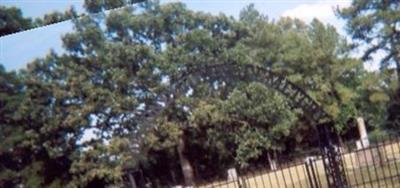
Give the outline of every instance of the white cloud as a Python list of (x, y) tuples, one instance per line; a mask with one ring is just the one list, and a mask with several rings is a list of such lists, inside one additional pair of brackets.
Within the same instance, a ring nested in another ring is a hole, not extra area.
[[(351, 1), (347, 0), (320, 0), (320, 1), (301, 4), (291, 9), (284, 11), (280, 16), (285, 17), (297, 18), (304, 21), (308, 23), (312, 21), (315, 18), (323, 22), (323, 23), (333, 25), (341, 35), (346, 36), (346, 33), (344, 29), (344, 21), (337, 18), (334, 11), (337, 7), (342, 8), (350, 6)], [(369, 71), (374, 71), (379, 69), (379, 60), (383, 58), (384, 52), (379, 52), (373, 55), (373, 59), (364, 63), (364, 68)], [(363, 48), (358, 51), (352, 52), (352, 56), (359, 59), (362, 55), (365, 49)], [(350, 36), (345, 37), (349, 40), (351, 40)]]
[(335, 8), (337, 7), (342, 8), (350, 5), (350, 1), (325, 0), (323, 1), (319, 1), (311, 3), (307, 3), (301, 4), (292, 9), (287, 10), (283, 12), (281, 16), (284, 17), (288, 17), (297, 18), (302, 20), (308, 23), (309, 22), (316, 18), (323, 22), (328, 24), (328, 23), (334, 26), (338, 29), (338, 31), (342, 30), (343, 25), (343, 21), (339, 20), (336, 16), (334, 12)]

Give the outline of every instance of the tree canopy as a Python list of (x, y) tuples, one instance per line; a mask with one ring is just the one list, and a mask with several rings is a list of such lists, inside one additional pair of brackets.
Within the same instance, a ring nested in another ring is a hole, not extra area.
[[(372, 54), (381, 52), (385, 54), (381, 61), (382, 68), (387, 68), (389, 65), (394, 63), (398, 75), (400, 75), (400, 25), (398, 20), (400, 20), (400, 4), (395, 0), (385, 0), (381, 1), (367, 0), (354, 0), (350, 7), (338, 10), (338, 15), (347, 21), (347, 28), (348, 32), (352, 37), (355, 40), (365, 44), (366, 48), (364, 55), (362, 59), (367, 60), (372, 58)], [(400, 84), (400, 76), (398, 76), (398, 81)]]
[[(360, 60), (350, 57), (351, 46), (337, 32), (334, 27), (315, 20), (308, 24), (296, 19), (284, 18), (273, 22), (260, 13), (251, 5), (242, 10), (238, 19), (221, 14), (215, 15), (190, 10), (182, 3), (160, 4), (156, 2), (145, 2), (135, 6), (129, 6), (106, 13), (94, 14), (73, 19), (74, 31), (63, 36), (64, 53), (58, 54), (53, 52), (28, 64), (27, 68), (17, 73), (0, 70), (1, 97), (0, 102), (0, 137), (4, 144), (0, 148), (0, 186), (22, 185), (26, 187), (87, 187), (122, 186), (125, 169), (140, 169), (143, 173), (155, 178), (154, 185), (184, 183), (189, 186), (193, 181), (212, 177), (235, 165), (245, 168), (255, 163), (268, 162), (279, 152), (299, 152), (314, 145), (317, 136), (302, 110), (292, 107), (285, 97), (260, 83), (251, 83), (233, 78), (223, 80), (207, 75), (190, 74), (182, 86), (183, 93), (179, 96), (170, 96), (169, 87), (174, 84), (173, 75), (194, 65), (201, 66), (221, 63), (254, 64), (281, 74), (299, 86), (329, 112), (337, 123), (336, 128), (343, 136), (354, 127), (354, 119), (359, 116), (365, 117), (369, 126), (378, 128), (384, 116), (384, 107), (389, 99), (386, 92), (390, 87), (385, 83), (394, 78), (382, 73), (371, 73), (364, 70)], [(126, 1), (85, 1), (89, 13), (123, 5)], [(155, 107), (164, 109), (158, 117), (151, 117)], [(48, 20), (61, 19), (61, 15), (55, 14)], [(175, 100), (170, 104), (165, 101)]]
[(376, 93), (371, 97), (372, 101), (376, 99), (390, 101), (387, 111), (388, 112), (386, 126), (388, 128), (395, 132), (397, 132), (399, 125), (400, 114), (394, 109), (397, 107), (399, 90), (398, 89), (400, 82), (400, 6), (399, 1), (391, 0), (376, 1), (372, 0), (353, 0), (351, 6), (337, 11), (338, 15), (346, 21), (346, 27), (353, 40), (359, 43), (354, 43), (361, 48), (366, 48), (362, 58), (364, 60), (371, 60), (374, 54), (382, 56), (380, 60), (383, 77), (387, 77), (384, 82), (389, 85), (385, 92)]

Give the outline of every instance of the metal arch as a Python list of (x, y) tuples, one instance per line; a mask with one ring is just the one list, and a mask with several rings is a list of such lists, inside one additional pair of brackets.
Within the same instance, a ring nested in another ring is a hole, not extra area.
[[(219, 64), (215, 64), (198, 66), (194, 65), (187, 65), (186, 70), (181, 70), (170, 78), (170, 87), (165, 105), (168, 106), (172, 105), (179, 96), (184, 84), (190, 76), (195, 75), (213, 76), (216, 78), (233, 78), (253, 82), (260, 82), (278, 91), (288, 98), (294, 106), (301, 108), (305, 113), (306, 117), (315, 125), (319, 133), (320, 145), (323, 158), (323, 164), (325, 168), (326, 175), (328, 186), (331, 188), (347, 188), (348, 186), (345, 175), (343, 163), (335, 142), (335, 136), (337, 136), (334, 130), (334, 122), (332, 117), (302, 89), (283, 76), (275, 73), (266, 68), (252, 64), (243, 64), (223, 63)], [(150, 119), (160, 114), (163, 109), (158, 106), (149, 106), (150, 114), (146, 114), (143, 123), (146, 124)], [(152, 127), (153, 126), (145, 126), (144, 131)]]
[(222, 63), (218, 64), (195, 66), (189, 65), (188, 69), (172, 76), (170, 92), (175, 98), (179, 96), (181, 85), (185, 83), (187, 78), (193, 75), (202, 75), (213, 76), (217, 78), (234, 78), (244, 80), (251, 82), (260, 82), (278, 91), (286, 97), (290, 99), (291, 103), (296, 107), (303, 109), (307, 118), (315, 124), (319, 124), (333, 121), (332, 117), (314, 100), (302, 89), (292, 82), (281, 75), (277, 74), (266, 68), (252, 64), (243, 64)]

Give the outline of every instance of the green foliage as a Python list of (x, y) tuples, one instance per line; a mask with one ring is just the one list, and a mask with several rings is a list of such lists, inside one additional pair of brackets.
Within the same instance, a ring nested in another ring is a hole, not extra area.
[(397, 135), (400, 133), (400, 89), (398, 89), (395, 94), (392, 101), (389, 106), (388, 108), (387, 117), (388, 115), (387, 120), (384, 127), (391, 133)]
[(18, 180), (18, 171), (21, 170), (21, 166), (24, 162), (17, 159), (22, 158), (27, 154), (24, 150), (15, 150), (13, 147), (15, 144), (21, 142), (25, 138), (23, 130), (20, 128), (16, 128), (17, 125), (24, 122), (20, 121), (15, 112), (18, 110), (19, 104), (24, 97), (23, 88), (23, 83), (19, 75), (14, 72), (6, 72), (3, 66), (0, 65), (0, 131), (0, 139), (2, 143), (0, 146), (0, 187), (5, 187), (14, 185)]
[[(193, 65), (210, 65), (220, 63), (255, 64), (282, 74), (299, 86), (332, 115), (337, 124), (337, 129), (345, 133), (349, 128), (351, 120), (360, 115), (367, 117), (367, 122), (379, 122), (384, 115), (383, 106), (391, 96), (385, 94), (389, 88), (386, 75), (365, 72), (360, 61), (349, 57), (350, 47), (334, 28), (315, 20), (308, 24), (296, 19), (284, 18), (274, 22), (258, 12), (250, 5), (241, 12), (239, 20), (221, 14), (217, 16), (189, 10), (182, 3), (160, 4), (156, 2), (146, 2), (135, 8), (129, 6), (116, 10), (73, 20), (75, 27), (74, 31), (63, 36), (63, 45), (66, 51), (62, 54), (50, 53), (45, 57), (31, 62), (21, 74), (8, 73), (0, 68), (0, 85), (7, 90), (1, 92), (0, 104), (1, 126), (0, 138), (4, 144), (0, 148), (1, 171), (0, 178), (1, 186), (21, 184), (34, 187), (70, 187), (121, 186), (124, 168), (139, 168), (157, 179), (158, 185), (170, 177), (177, 183), (181, 178), (180, 168), (188, 160), (199, 178), (211, 177), (236, 164), (245, 167), (271, 153), (278, 152), (298, 151), (313, 144), (317, 136), (310, 132), (313, 128), (301, 110), (291, 107), (288, 99), (258, 83), (250, 83), (234, 78), (194, 74), (189, 76), (180, 89), (181, 96), (170, 96), (167, 89), (174, 81), (172, 75)], [(124, 5), (128, 1), (85, 1), (88, 12), (95, 12)], [(67, 18), (55, 12), (40, 22), (53, 23)], [(145, 121), (153, 111), (153, 106), (166, 109), (150, 123)], [(177, 97), (175, 103), (164, 106), (173, 97)], [(263, 75), (246, 75), (250, 77)]]
[(73, 7), (71, 7), (63, 13), (61, 12), (55, 11), (50, 13), (46, 13), (43, 17), (44, 18), (39, 18), (35, 19), (34, 24), (35, 28), (36, 27), (44, 26), (52, 24), (57, 23), (68, 20), (73, 18), (77, 18), (78, 15)]
[(98, 13), (107, 10), (111, 10), (116, 8), (120, 8), (131, 4), (143, 2), (146, 0), (85, 0), (84, 4), (84, 8), (85, 6), (87, 12), (92, 13)]
[[(227, 100), (216, 102), (206, 105), (202, 105), (194, 111), (192, 118), (193, 123), (199, 127), (207, 125), (207, 126), (214, 125), (210, 128), (220, 130), (215, 132), (220, 136), (213, 134), (209, 139), (213, 142), (218, 142), (222, 137), (229, 138), (224, 141), (229, 142), (231, 136), (236, 149), (234, 153), (235, 159), (239, 164), (244, 165), (251, 159), (256, 159), (267, 151), (277, 151), (285, 149), (282, 141), (287, 138), (293, 129), (294, 122), (296, 121), (296, 114), (289, 108), (288, 103), (283, 97), (275, 92), (271, 92), (261, 84), (251, 84), (241, 89), (236, 89), (229, 95)], [(222, 131), (227, 129), (233, 130), (229, 133)], [(229, 143), (224, 144), (229, 146)]]
[[(369, 100), (373, 103), (384, 103), (389, 104), (387, 120), (385, 127), (391, 127), (390, 131), (396, 131), (397, 121), (399, 114), (395, 109), (397, 102), (395, 88), (399, 86), (400, 80), (400, 41), (399, 37), (400, 33), (398, 21), (400, 18), (400, 4), (396, 1), (379, 1), (367, 0), (363, 1), (359, 0), (354, 0), (350, 7), (338, 10), (338, 15), (347, 21), (346, 25), (348, 32), (356, 42), (360, 42), (356, 45), (362, 46), (367, 48), (362, 59), (365, 60), (370, 60), (373, 54), (380, 53), (385, 54), (381, 60), (381, 67), (383, 71), (381, 73), (385, 81), (374, 85), (386, 84), (386, 89), (374, 93), (369, 96)], [(395, 73), (391, 70), (390, 65), (395, 65), (395, 72), (397, 73), (397, 80), (389, 78)], [(371, 104), (369, 108), (373, 108)], [(384, 121), (380, 120), (380, 124)]]
[[(381, 1), (367, 0), (353, 0), (350, 7), (338, 10), (338, 15), (347, 21), (347, 30), (354, 40), (358, 41), (365, 45), (367, 48), (362, 59), (367, 60), (372, 58), (372, 54), (379, 52), (386, 54), (381, 61), (381, 66), (384, 68), (388, 68), (388, 66), (394, 62), (398, 75), (400, 75), (400, 47), (399, 49), (400, 42), (399, 35), (400, 33), (398, 21), (400, 18), (400, 6), (398, 2), (394, 0)], [(400, 84), (400, 76), (398, 76), (398, 81)]]
[(0, 6), (0, 36), (2, 36), (31, 29), (56, 23), (75, 18), (78, 16), (76, 12), (72, 7), (64, 12), (64, 13), (56, 11), (49, 13), (45, 14), (42, 18), (37, 18), (33, 20), (27, 17), (23, 17), (22, 11), (16, 7), (12, 7)]
[[(226, 168), (234, 164), (239, 164), (243, 167), (249, 165), (250, 160), (255, 160), (268, 152), (277, 151), (281, 151), (285, 149), (285, 145), (283, 141), (288, 138), (294, 129), (294, 125), (297, 113), (288, 106), (288, 101), (281, 95), (271, 91), (261, 84), (254, 83), (247, 86), (240, 87), (232, 91), (226, 99), (212, 98), (203, 99), (195, 98), (182, 102), (188, 105), (191, 110), (189, 117), (189, 126), (176, 122), (170, 122), (162, 123), (160, 127), (146, 138), (150, 150), (158, 151), (163, 150), (169, 150), (177, 145), (177, 139), (184, 134), (192, 139), (185, 144), (189, 145), (186, 151), (193, 166), (201, 166), (216, 160), (221, 161), (221, 166)], [(208, 166), (203, 170), (199, 169), (197, 173), (202, 174), (210, 174), (211, 170), (216, 170), (221, 167), (217, 166), (212, 169)], [(207, 152), (194, 155), (199, 150)], [(168, 155), (175, 156), (173, 150)]]
[(32, 27), (32, 19), (23, 17), (21, 10), (15, 7), (10, 7), (0, 6), (0, 36), (11, 34), (16, 32), (23, 31)]

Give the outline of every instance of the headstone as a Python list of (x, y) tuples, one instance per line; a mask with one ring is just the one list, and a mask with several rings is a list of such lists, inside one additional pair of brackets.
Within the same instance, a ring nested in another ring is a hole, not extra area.
[(358, 117), (357, 120), (357, 122), (360, 138), (361, 139), (356, 142), (357, 146), (358, 151), (359, 150), (364, 148), (368, 148), (369, 146), (369, 141), (367, 132), (364, 120), (362, 117)]
[(270, 169), (273, 170), (277, 170), (277, 164), (276, 160), (271, 159), (270, 162)]
[(370, 145), (366, 128), (364, 120), (362, 117), (358, 117), (357, 120), (358, 127), (360, 138), (356, 143), (357, 147), (356, 155), (358, 160), (357, 163), (359, 167), (365, 166), (372, 165), (375, 163), (378, 163), (385, 162), (386, 157), (384, 151), (382, 151), (382, 148), (376, 147), (369, 147)]
[(228, 181), (234, 181), (238, 179), (238, 177), (237, 172), (235, 168), (231, 168), (227, 170), (228, 177)]
[(273, 159), (269, 153), (268, 155), (267, 155), (270, 167), (271, 170), (277, 170), (277, 164), (276, 160)]
[(305, 158), (305, 162), (307, 163), (311, 163), (312, 161), (316, 161), (317, 159), (317, 157), (315, 156), (308, 156)]

